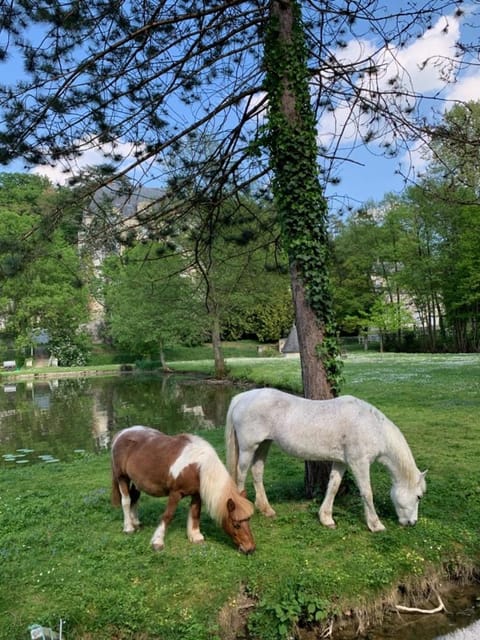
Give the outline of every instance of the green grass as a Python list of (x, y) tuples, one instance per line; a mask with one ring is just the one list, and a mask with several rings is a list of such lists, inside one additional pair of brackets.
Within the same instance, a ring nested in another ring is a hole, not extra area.
[[(83, 640), (165, 640), (231, 639), (236, 602), (248, 597), (249, 629), (251, 639), (272, 640), (285, 637), (293, 624), (309, 624), (388, 594), (400, 584), (480, 566), (480, 535), (480, 356), (440, 356), (360, 354), (347, 358), (345, 391), (374, 403), (398, 424), (408, 439), (419, 467), (428, 469), (428, 491), (420, 506), (420, 520), (415, 528), (399, 527), (389, 496), (390, 479), (380, 464), (371, 468), (376, 508), (388, 530), (372, 535), (366, 528), (357, 489), (337, 498), (334, 513), (338, 526), (334, 531), (319, 526), (316, 513), (320, 504), (303, 498), (303, 462), (287, 457), (273, 447), (266, 466), (265, 488), (278, 517), (272, 521), (256, 513), (251, 521), (258, 548), (253, 556), (238, 555), (221, 529), (204, 513), (201, 520), (206, 544), (190, 545), (185, 536), (187, 501), (180, 508), (166, 535), (166, 551), (154, 554), (148, 543), (165, 501), (143, 496), (141, 510), (143, 529), (133, 536), (123, 535), (121, 511), (109, 503), (109, 459), (105, 453), (66, 464), (0, 469), (0, 567), (2, 582), (0, 593), (0, 640), (27, 637), (29, 623), (58, 627), (59, 618), (65, 619), (65, 637)], [(231, 376), (299, 391), (301, 385), (298, 359), (229, 360)], [(222, 430), (201, 432), (224, 455)], [(174, 365), (208, 372), (211, 361)]]

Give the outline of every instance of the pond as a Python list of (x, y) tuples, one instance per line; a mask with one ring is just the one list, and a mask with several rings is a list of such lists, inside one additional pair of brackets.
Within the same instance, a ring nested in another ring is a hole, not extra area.
[(232, 385), (208, 382), (198, 376), (126, 374), (116, 376), (49, 379), (0, 384), (0, 464), (8, 466), (41, 462), (68, 461), (87, 452), (94, 452), (109, 446), (112, 434), (122, 428), (136, 424), (149, 425), (169, 434), (208, 428), (223, 427), (231, 397), (242, 390)]

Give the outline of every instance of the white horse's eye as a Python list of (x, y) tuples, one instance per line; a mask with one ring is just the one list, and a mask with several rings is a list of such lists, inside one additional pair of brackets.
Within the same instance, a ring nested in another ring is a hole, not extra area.
[(420, 501), (422, 497), (423, 496), (418, 495), (417, 497), (417, 501)]

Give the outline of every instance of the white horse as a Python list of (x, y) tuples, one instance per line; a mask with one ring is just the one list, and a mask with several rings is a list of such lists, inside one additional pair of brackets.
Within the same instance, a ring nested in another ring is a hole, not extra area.
[(264, 464), (272, 441), (288, 454), (305, 460), (332, 461), (332, 468), (325, 497), (319, 511), (320, 523), (334, 529), (335, 522), (332, 516), (333, 503), (346, 468), (350, 468), (362, 497), (368, 528), (374, 532), (385, 530), (374, 508), (370, 477), (370, 465), (376, 460), (387, 467), (392, 477), (391, 497), (401, 525), (414, 525), (418, 518), (418, 504), (426, 489), (425, 472), (420, 472), (405, 438), (398, 428), (375, 407), (353, 396), (343, 396), (329, 400), (309, 400), (271, 388), (248, 390), (232, 398), (227, 415), (225, 436), (228, 468), (239, 489), (243, 491), (248, 470), (251, 466), (256, 495), (255, 506), (267, 516), (274, 516), (275, 512), (268, 502), (263, 483)]

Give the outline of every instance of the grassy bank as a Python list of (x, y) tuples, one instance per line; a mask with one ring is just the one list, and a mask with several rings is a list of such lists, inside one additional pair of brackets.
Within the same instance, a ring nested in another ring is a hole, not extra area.
[[(205, 513), (201, 521), (207, 543), (196, 547), (187, 542), (185, 533), (187, 503), (182, 504), (168, 532), (165, 552), (154, 554), (148, 544), (165, 501), (142, 497), (143, 530), (133, 536), (122, 535), (122, 513), (109, 505), (109, 459), (105, 453), (66, 464), (0, 469), (0, 567), (2, 582), (0, 593), (0, 640), (28, 637), (28, 624), (38, 622), (55, 628), (62, 617), (66, 639), (202, 640), (208, 638), (233, 639), (248, 613), (249, 637), (264, 640), (283, 638), (292, 627), (307, 626), (351, 610), (368, 611), (368, 603), (385, 598), (405, 598), (401, 585), (422, 585), (480, 568), (480, 392), (480, 356), (358, 355), (347, 358), (344, 391), (373, 402), (400, 426), (410, 444), (420, 468), (428, 468), (428, 491), (420, 507), (420, 520), (415, 528), (400, 528), (389, 498), (390, 479), (382, 466), (373, 466), (372, 481), (377, 510), (388, 530), (375, 535), (367, 531), (357, 490), (337, 498), (334, 513), (338, 526), (334, 531), (322, 528), (317, 521), (318, 502), (303, 499), (303, 464), (273, 449), (267, 462), (265, 486), (278, 517), (273, 521), (256, 514), (251, 523), (259, 549), (251, 558), (239, 555), (223, 533)], [(231, 359), (229, 364), (232, 377), (300, 391), (299, 361), (279, 359)], [(171, 362), (172, 368), (210, 372), (211, 361)], [(223, 432), (202, 432), (223, 457)]]

